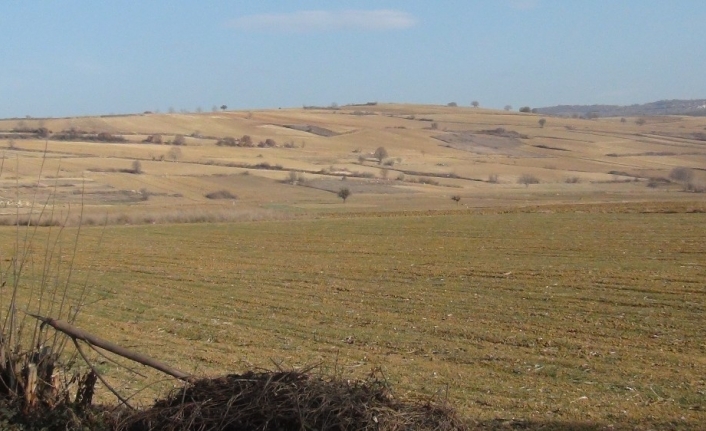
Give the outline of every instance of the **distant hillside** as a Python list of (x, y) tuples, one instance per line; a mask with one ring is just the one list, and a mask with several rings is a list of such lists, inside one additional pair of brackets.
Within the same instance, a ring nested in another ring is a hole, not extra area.
[(706, 99), (684, 100), (678, 100), (665, 100), (643, 104), (636, 104), (627, 106), (611, 105), (561, 105), (541, 108), (537, 108), (536, 112), (548, 115), (576, 117), (618, 117), (641, 116), (666, 115), (679, 115), (706, 116)]

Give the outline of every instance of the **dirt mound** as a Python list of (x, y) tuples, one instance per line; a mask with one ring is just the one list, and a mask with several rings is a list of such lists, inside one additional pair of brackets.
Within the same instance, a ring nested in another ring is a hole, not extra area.
[(406, 402), (395, 398), (391, 393), (386, 382), (374, 375), (364, 381), (355, 381), (318, 377), (300, 371), (278, 371), (274, 372), (250, 372), (240, 375), (235, 374), (213, 379), (202, 379), (172, 393), (166, 398), (156, 402), (153, 407), (125, 418), (117, 429), (135, 431), (158, 430), (226, 430), (232, 431), (249, 430), (302, 430), (306, 429), (329, 430), (463, 430), (468, 429), (449, 406), (427, 402)]

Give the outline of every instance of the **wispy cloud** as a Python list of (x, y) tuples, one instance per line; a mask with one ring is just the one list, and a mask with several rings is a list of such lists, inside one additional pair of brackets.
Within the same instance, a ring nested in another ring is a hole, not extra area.
[(236, 29), (252, 31), (305, 32), (326, 32), (347, 30), (375, 31), (404, 29), (416, 25), (417, 19), (410, 14), (402, 11), (392, 10), (359, 10), (325, 11), (315, 10), (313, 11), (301, 11), (283, 14), (266, 14), (243, 16), (230, 21), (228, 25)]
[(539, 0), (510, 0), (509, 4), (511, 8), (518, 10), (529, 10), (536, 9), (539, 5)]

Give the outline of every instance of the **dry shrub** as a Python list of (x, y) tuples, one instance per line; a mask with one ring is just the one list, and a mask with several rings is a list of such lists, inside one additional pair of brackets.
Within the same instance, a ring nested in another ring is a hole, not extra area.
[(319, 377), (306, 372), (294, 371), (271, 372), (247, 372), (241, 375), (235, 374), (213, 379), (203, 379), (173, 392), (151, 408), (122, 418), (117, 429), (129, 431), (164, 430), (168, 431), (213, 429), (237, 431), (244, 430), (302, 430), (306, 429), (329, 430), (464, 430), (468, 428), (449, 405), (429, 402), (404, 401), (394, 396), (380, 373), (373, 374), (366, 380), (358, 381)]
[(206, 194), (205, 197), (209, 199), (237, 199), (237, 196), (231, 193), (230, 191), (223, 189)]
[(521, 174), (517, 181), (518, 184), (523, 184), (527, 186), (531, 184), (539, 184), (540, 180), (535, 176), (533, 174), (529, 174), (525, 173), (526, 174)]
[(687, 191), (695, 193), (706, 193), (706, 184), (702, 183), (690, 182), (685, 185), (685, 191)]

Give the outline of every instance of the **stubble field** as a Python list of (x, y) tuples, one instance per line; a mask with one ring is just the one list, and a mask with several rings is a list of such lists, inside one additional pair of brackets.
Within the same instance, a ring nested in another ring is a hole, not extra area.
[[(706, 299), (703, 281), (706, 276), (704, 213), (645, 213), (607, 206), (601, 212), (563, 207), (556, 211), (385, 217), (329, 218), (309, 220), (186, 225), (88, 228), (82, 232), (82, 244), (94, 244), (102, 236), (99, 253), (89, 246), (80, 247), (74, 267), (79, 278), (90, 270), (91, 302), (80, 317), (79, 326), (193, 373), (211, 375), (260, 367), (321, 365), (347, 376), (360, 377), (379, 367), (401, 395), (448, 397), (465, 415), (488, 426), (495, 418), (535, 420), (536, 427), (586, 423), (620, 427), (651, 426), (692, 428), (703, 421), (706, 402), (706, 328), (703, 323)], [(108, 364), (104, 371), (126, 392), (134, 391), (146, 383)], [(146, 401), (155, 392), (150, 388), (140, 396)], [(12, 238), (12, 232), (2, 231), (4, 243)]]

